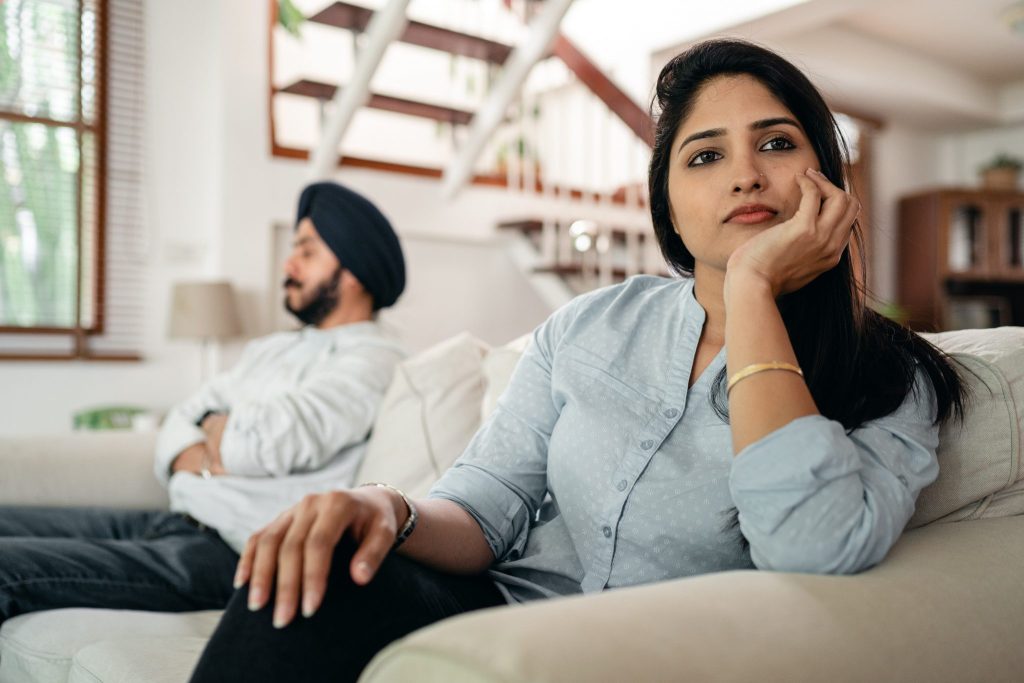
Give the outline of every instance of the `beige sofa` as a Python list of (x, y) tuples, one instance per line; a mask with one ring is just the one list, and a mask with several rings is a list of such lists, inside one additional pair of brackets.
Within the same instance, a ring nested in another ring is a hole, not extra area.
[[(1024, 471), (1020, 454), (1024, 419), (1024, 328), (937, 334), (934, 341), (969, 364), (976, 400), (963, 430), (944, 429), (940, 452), (941, 478), (923, 493), (909, 530), (881, 565), (856, 577), (835, 577), (752, 571), (725, 572), (602, 594), (474, 613), (421, 630), (380, 653), (360, 680), (367, 682), (728, 681), (1022, 681), (1024, 677)], [(409, 360), (399, 370), (382, 408), (359, 479), (390, 481), (420, 495), (461, 450), (506, 383), (525, 340), (494, 350), (464, 334)], [(0, 683), (28, 681), (185, 682), (218, 613), (166, 614), (71, 608), (15, 617), (0, 628)], [(88, 434), (38, 439), (0, 439), (0, 504), (95, 504), (143, 507), (166, 505), (166, 496), (150, 478), (151, 435)]]

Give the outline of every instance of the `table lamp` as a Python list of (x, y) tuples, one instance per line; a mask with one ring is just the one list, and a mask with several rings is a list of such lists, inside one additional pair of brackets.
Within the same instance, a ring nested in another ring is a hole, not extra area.
[(205, 382), (207, 376), (208, 350), (211, 342), (239, 336), (241, 331), (232, 285), (224, 281), (206, 281), (202, 282), (179, 282), (174, 285), (168, 335), (173, 338), (199, 339), (202, 345), (201, 368), (201, 380)]

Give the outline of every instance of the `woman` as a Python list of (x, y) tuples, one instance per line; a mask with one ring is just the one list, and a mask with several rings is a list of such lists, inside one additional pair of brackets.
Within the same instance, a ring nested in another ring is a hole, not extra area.
[(710, 41), (674, 58), (658, 76), (657, 131), (649, 178), (653, 222), (665, 257), (682, 278), (641, 277), (579, 297), (538, 328), (494, 414), (426, 499), (409, 502), (401, 492), (379, 485), (310, 497), (251, 539), (238, 565), (237, 594), (199, 664), (194, 680), (354, 680), (376, 651), (416, 628), (468, 610), (738, 568), (829, 573), (859, 572), (882, 560), (912, 515), (917, 492), (936, 478), (938, 424), (964, 409), (963, 387), (949, 360), (920, 337), (867, 309), (854, 277), (850, 238), (857, 239), (859, 204), (844, 190), (842, 145), (835, 122), (820, 95), (797, 68), (765, 49), (737, 41)]

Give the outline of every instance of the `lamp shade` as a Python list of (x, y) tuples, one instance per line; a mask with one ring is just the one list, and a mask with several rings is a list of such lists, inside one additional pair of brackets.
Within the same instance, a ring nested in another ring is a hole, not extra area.
[(174, 285), (168, 335), (173, 338), (224, 339), (238, 336), (241, 331), (232, 285), (227, 282), (181, 282)]

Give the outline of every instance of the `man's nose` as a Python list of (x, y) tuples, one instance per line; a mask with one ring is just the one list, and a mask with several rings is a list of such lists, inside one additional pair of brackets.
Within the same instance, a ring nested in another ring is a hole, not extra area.
[(283, 272), (287, 278), (295, 278), (296, 272), (295, 262), (293, 257), (288, 257), (285, 261), (283, 265)]

